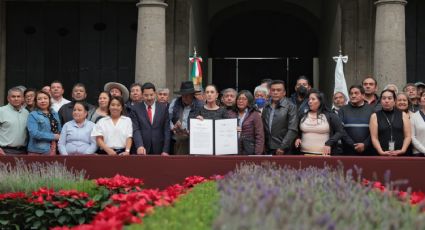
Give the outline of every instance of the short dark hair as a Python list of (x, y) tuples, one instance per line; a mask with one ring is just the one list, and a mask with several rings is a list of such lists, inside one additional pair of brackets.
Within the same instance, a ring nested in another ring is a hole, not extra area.
[(156, 89), (154, 84), (150, 82), (147, 82), (143, 84), (141, 88), (142, 92), (143, 93), (145, 89), (153, 89), (154, 92), (156, 92)]
[(34, 88), (27, 88), (24, 92), (24, 97), (27, 93), (31, 92), (34, 92), (34, 94), (37, 90)]
[(296, 81), (297, 83), (299, 80), (303, 80), (307, 81), (308, 85), (311, 85), (310, 80), (306, 77), (308, 76), (302, 75), (298, 77)]
[(254, 105), (254, 97), (250, 91), (248, 90), (242, 90), (237, 94), (236, 101), (241, 95), (245, 95), (246, 99), (247, 97), (248, 103), (248, 108), (252, 108)]
[(365, 94), (365, 91), (363, 86), (359, 85), (353, 85), (349, 88), (349, 92), (351, 92), (351, 90), (355, 88), (360, 90), (361, 94)]
[(281, 84), (284, 86), (285, 89), (285, 82), (282, 80), (273, 80), (270, 84), (270, 88), (272, 85)]
[(403, 87), (403, 91), (405, 92), (408, 86), (409, 87), (413, 87), (417, 89), (417, 86), (413, 83), (408, 83)]
[(131, 83), (129, 90), (130, 88), (130, 92), (132, 88), (135, 87), (140, 87), (140, 89), (142, 89), (142, 85), (139, 83), (133, 83), (132, 85)]
[(213, 84), (210, 84), (206, 85), (205, 89), (208, 87), (212, 87), (217, 91), (215, 92), (219, 93), (217, 86)]
[(380, 95), (381, 100), (382, 99), (382, 95), (386, 92), (390, 92), (393, 96), (394, 101), (396, 101), (397, 97), (396, 93), (392, 90), (388, 89), (386, 89), (382, 91)]
[(35, 97), (35, 107), (39, 109), (37, 102), (37, 98), (39, 94), (42, 94), (47, 95), (49, 103), (48, 109), (50, 112), (51, 106), (51, 98), (50, 94), (45, 91), (41, 90), (42, 91), (37, 91)]
[(56, 83), (60, 84), (63, 89), (63, 86), (62, 82), (58, 81), (60, 80), (55, 80), (51, 82), (50, 86), (54, 84), (55, 83)]
[(85, 88), (83, 89), (86, 90), (86, 86), (82, 83), (77, 83), (75, 84), (74, 84), (72, 88), (73, 90), (77, 87)]
[(89, 109), (89, 107), (87, 103), (82, 101), (76, 101), (74, 104), (73, 109), (75, 106), (75, 105), (79, 104), (83, 106), (84, 109), (87, 113), (86, 119), (87, 118)]
[(371, 75), (367, 75), (364, 79), (363, 77), (362, 84), (363, 86), (364, 81), (367, 79), (372, 79), (374, 82), (376, 86), (378, 84), (376, 79)]
[(123, 97), (119, 96), (112, 96), (110, 99), (108, 106), (108, 114), (110, 114), (109, 108), (113, 100), (116, 100), (121, 104), (122, 108), (121, 115), (127, 115), (124, 101)]

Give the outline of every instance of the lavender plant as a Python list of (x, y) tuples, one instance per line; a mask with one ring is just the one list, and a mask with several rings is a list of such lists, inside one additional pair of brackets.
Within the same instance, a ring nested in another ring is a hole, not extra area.
[(361, 175), (354, 177), (352, 170), (345, 171), (341, 168), (334, 169), (327, 166), (320, 168), (311, 167), (303, 169), (297, 169), (286, 167), (282, 168), (270, 164), (262, 165), (246, 164), (239, 167), (224, 179), (218, 182), (218, 187), (221, 197), (221, 208), (219, 214), (214, 223), (213, 229), (353, 229), (425, 229), (425, 215), (419, 211), (423, 205), (413, 207), (405, 202), (401, 202), (389, 192), (383, 193), (376, 191), (369, 186), (365, 186), (360, 183)]
[(85, 172), (71, 169), (68, 169), (65, 165), (58, 162), (48, 162), (44, 163), (36, 162), (27, 164), (23, 159), (15, 159), (15, 164), (6, 163), (0, 162), (0, 193), (13, 192), (26, 192), (26, 193), (37, 190), (41, 187), (45, 187), (57, 189), (76, 189), (80, 191), (91, 190), (95, 185), (91, 182), (84, 181), (85, 177)]

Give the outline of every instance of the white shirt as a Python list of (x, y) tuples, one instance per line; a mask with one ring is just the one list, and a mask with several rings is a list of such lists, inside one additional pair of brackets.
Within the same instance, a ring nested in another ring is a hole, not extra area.
[[(153, 123), (154, 119), (156, 105), (156, 101), (152, 104), (151, 108), (152, 112), (151, 110), (152, 114), (152, 119), (151, 123)], [(145, 103), (144, 103), (146, 107), (146, 111), (148, 114), (148, 105)]]
[(70, 103), (71, 101), (68, 100), (62, 97), (61, 99), (57, 100), (56, 100), (53, 98), (51, 98), (51, 108), (56, 112), (58, 112), (61, 107), (66, 104)]
[(108, 116), (99, 120), (96, 124), (92, 131), (91, 136), (103, 136), (104, 141), (107, 146), (111, 148), (116, 149), (125, 148), (126, 144), (127, 138), (132, 137), (133, 131), (132, 122), (130, 118), (125, 116), (121, 116), (116, 124), (112, 123), (112, 117)]
[(418, 110), (417, 112), (413, 113), (410, 118), (411, 124), (412, 139), (413, 151), (414, 154), (419, 153), (425, 153), (425, 122), (422, 116)]

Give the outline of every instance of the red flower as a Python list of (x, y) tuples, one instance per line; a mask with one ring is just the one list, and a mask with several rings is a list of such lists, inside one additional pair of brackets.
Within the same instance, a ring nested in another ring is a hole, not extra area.
[(412, 192), (410, 199), (410, 203), (413, 204), (417, 204), (422, 202), (425, 198), (425, 194), (422, 192)]
[(60, 190), (58, 193), (59, 195), (67, 197), (70, 197), (74, 199), (87, 198), (88, 196), (88, 194), (84, 192), (80, 192), (76, 190)]
[(381, 184), (382, 183), (377, 181), (375, 182), (374, 182), (372, 187), (375, 188), (379, 189), (381, 191), (385, 191), (385, 186)]
[(32, 195), (35, 196), (40, 196), (45, 195), (49, 196), (50, 195), (54, 195), (54, 190), (52, 189), (48, 189), (44, 187), (40, 187), (42, 188), (39, 188), (39, 190), (32, 192)]
[(189, 188), (190, 188), (199, 183), (207, 181), (207, 179), (201, 176), (193, 176), (185, 178), (185, 180), (183, 184), (184, 187)]
[(89, 200), (85, 205), (86, 208), (90, 208), (94, 206), (95, 204), (96, 203), (92, 200)]
[(70, 204), (66, 201), (62, 202), (55, 201), (53, 201), (51, 202), (59, 208), (65, 208)]
[(22, 192), (16, 192), (14, 193), (10, 193), (0, 194), (0, 200), (7, 199), (21, 199), (26, 198), (26, 194)]
[(143, 180), (136, 178), (126, 177), (118, 174), (111, 178), (102, 178), (96, 179), (96, 182), (98, 186), (104, 186), (110, 189), (117, 189), (122, 188), (126, 189), (127, 188), (131, 188), (135, 187), (136, 188), (143, 185)]

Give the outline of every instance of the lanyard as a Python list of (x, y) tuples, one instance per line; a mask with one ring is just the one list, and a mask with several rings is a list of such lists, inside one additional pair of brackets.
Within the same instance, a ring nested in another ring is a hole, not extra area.
[(383, 112), (383, 113), (390, 127), (390, 134), (391, 138), (390, 141), (393, 141), (393, 127), (392, 125), (394, 117), (394, 112), (391, 117), (391, 123), (384, 111)]

